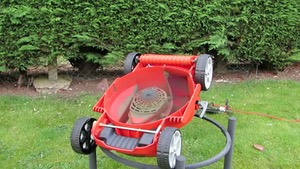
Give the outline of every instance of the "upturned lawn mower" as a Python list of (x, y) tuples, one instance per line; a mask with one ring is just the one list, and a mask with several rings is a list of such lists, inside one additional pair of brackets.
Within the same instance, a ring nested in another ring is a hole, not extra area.
[(201, 108), (200, 117), (204, 116), (208, 103), (200, 100), (200, 92), (208, 90), (211, 86), (213, 74), (213, 56), (206, 54), (202, 54), (198, 56), (187, 56), (171, 55), (149, 54), (131, 53), (127, 55), (124, 64), (124, 71), (125, 75), (116, 79), (109, 87), (94, 106), (93, 110), (100, 113), (100, 117), (97, 119), (85, 117), (78, 119), (73, 128), (71, 135), (71, 145), (74, 151), (81, 154), (89, 154), (94, 151), (97, 146), (106, 149), (134, 156), (141, 156), (156, 157), (159, 168), (175, 168), (176, 162), (176, 157), (180, 156), (182, 147), (182, 141), (180, 129), (191, 121), (197, 111)]

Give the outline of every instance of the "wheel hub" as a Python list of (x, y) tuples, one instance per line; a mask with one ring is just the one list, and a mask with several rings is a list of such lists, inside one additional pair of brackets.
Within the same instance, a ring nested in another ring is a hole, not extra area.
[(208, 88), (210, 87), (212, 81), (213, 71), (213, 63), (212, 58), (209, 57), (207, 60), (206, 66), (205, 69), (205, 87)]
[(179, 156), (180, 156), (181, 150), (181, 135), (179, 131), (177, 131), (173, 134), (169, 150), (169, 163), (171, 168), (175, 168), (176, 162), (176, 157)]

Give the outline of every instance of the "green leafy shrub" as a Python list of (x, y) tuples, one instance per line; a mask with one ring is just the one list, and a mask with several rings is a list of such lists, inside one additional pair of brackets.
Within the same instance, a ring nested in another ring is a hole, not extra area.
[[(297, 0), (267, 0), (263, 1), (253, 0), (225, 0), (191, 1), (173, 0), (165, 1), (161, 0), (153, 1), (142, 0), (138, 1), (109, 0), (91, 1), (84, 2), (76, 0), (46, 0), (39, 2), (28, 0), (21, 1), (3, 0), (0, 3), (0, 71), (8, 67), (27, 67), (31, 65), (46, 64), (49, 57), (60, 56), (70, 59), (79, 57), (99, 64), (111, 64), (123, 59), (124, 54), (134, 51), (138, 51), (142, 53), (177, 53), (183, 54), (212, 53), (226, 60), (234, 60), (251, 62), (257, 64), (266, 63), (272, 67), (276, 68), (284, 66), (291, 55), (296, 55), (292, 52), (300, 48), (300, 16), (299, 12), (300, 8)], [(104, 55), (97, 52), (83, 52), (79, 50), (84, 47), (108, 51)]]

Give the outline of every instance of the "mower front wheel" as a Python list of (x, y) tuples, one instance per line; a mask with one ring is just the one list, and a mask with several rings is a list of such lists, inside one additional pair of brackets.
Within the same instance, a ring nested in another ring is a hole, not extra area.
[(93, 125), (93, 122), (97, 119), (86, 117), (81, 117), (83, 118), (79, 118), (75, 123), (72, 129), (70, 140), (72, 149), (77, 153), (82, 154), (90, 154), (96, 149), (96, 145), (94, 140), (91, 134), (91, 130)]
[(138, 57), (142, 54), (135, 52), (131, 52), (133, 53), (129, 53), (125, 59), (124, 64), (124, 74), (127, 74), (131, 72), (136, 66), (138, 62)]
[(180, 156), (181, 152), (182, 143), (181, 142), (181, 133), (179, 129), (171, 127), (166, 127), (162, 132), (158, 141), (157, 154), (157, 162), (159, 167), (163, 169), (171, 169), (175, 168), (176, 164), (176, 157), (179, 156)]
[(213, 58), (211, 55), (205, 54), (203, 54), (199, 56), (196, 62), (195, 75), (195, 81), (201, 85), (201, 90), (206, 91), (209, 89), (212, 83), (213, 71)]

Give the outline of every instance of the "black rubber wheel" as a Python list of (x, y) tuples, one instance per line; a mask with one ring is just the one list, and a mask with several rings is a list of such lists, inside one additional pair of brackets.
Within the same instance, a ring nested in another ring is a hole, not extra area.
[(181, 148), (182, 144), (181, 143), (181, 133), (179, 129), (171, 127), (166, 127), (162, 132), (160, 136), (158, 141), (157, 154), (157, 163), (160, 168), (165, 169), (170, 169), (175, 168), (176, 164), (176, 157), (181, 155)]
[(199, 56), (196, 62), (195, 75), (195, 82), (200, 84), (201, 86), (201, 90), (206, 91), (209, 89), (212, 83), (213, 69), (213, 56), (207, 54), (203, 54)]
[(127, 74), (131, 72), (136, 66), (138, 62), (138, 57), (142, 54), (135, 52), (131, 52), (133, 53), (129, 53), (126, 58), (124, 62), (124, 74)]
[(83, 118), (79, 118), (75, 123), (72, 129), (70, 139), (72, 149), (77, 153), (82, 154), (86, 154), (86, 155), (91, 153), (95, 150), (97, 145), (96, 145), (94, 140), (93, 139), (91, 134), (91, 130), (93, 125), (93, 122), (97, 119), (86, 117), (81, 117)]

